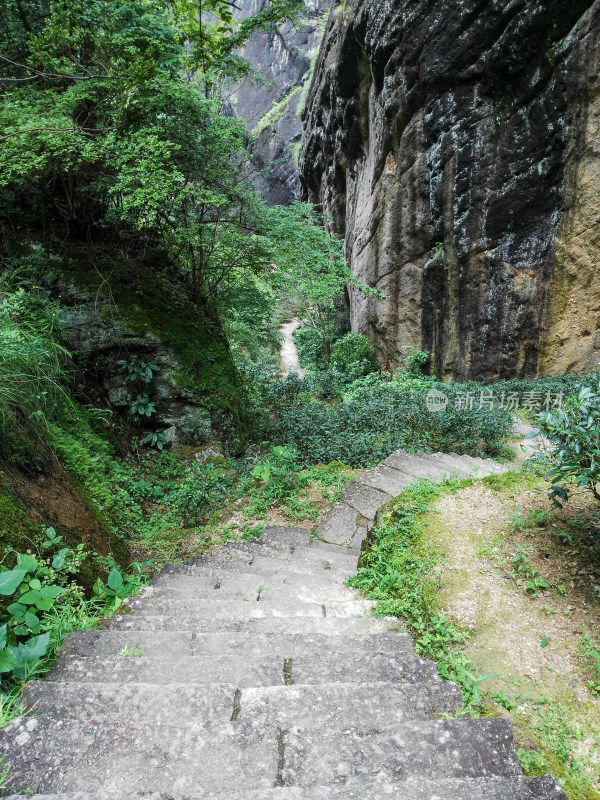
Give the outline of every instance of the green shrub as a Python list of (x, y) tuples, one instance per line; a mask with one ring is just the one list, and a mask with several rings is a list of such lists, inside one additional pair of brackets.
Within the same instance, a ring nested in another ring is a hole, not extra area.
[(571, 396), (559, 407), (541, 415), (541, 430), (549, 439), (553, 446), (548, 455), (554, 468), (547, 474), (552, 478), (553, 488), (550, 496), (556, 506), (562, 507), (561, 501), (568, 501), (569, 489), (565, 482), (575, 481), (576, 485), (587, 489), (600, 501), (600, 382), (595, 390), (587, 386), (582, 386), (576, 396)]
[(343, 374), (353, 381), (380, 370), (375, 361), (371, 344), (364, 334), (351, 332), (332, 344), (331, 351), (331, 365), (332, 369)]
[(379, 380), (367, 375), (363, 384), (355, 381), (349, 398), (333, 404), (302, 396), (302, 381), (287, 381), (277, 384), (265, 400), (273, 409), (269, 428), (262, 430), (263, 438), (269, 436), (276, 442), (296, 445), (303, 463), (312, 464), (338, 460), (353, 466), (366, 466), (378, 463), (397, 449), (455, 452), (477, 455), (495, 455), (501, 451), (512, 422), (512, 412), (499, 407), (479, 409), (476, 401), (472, 408), (460, 407), (459, 396), (469, 391), (477, 398), (482, 387), (476, 384), (435, 384), (427, 380), (424, 387), (435, 387), (447, 394), (449, 401), (446, 411), (434, 414), (426, 406), (426, 390), (406, 389), (403, 380)]
[(294, 332), (294, 340), (297, 347), (300, 363), (303, 368), (307, 370), (324, 370), (328, 368), (326, 348), (324, 340), (315, 329), (307, 325), (303, 325)]

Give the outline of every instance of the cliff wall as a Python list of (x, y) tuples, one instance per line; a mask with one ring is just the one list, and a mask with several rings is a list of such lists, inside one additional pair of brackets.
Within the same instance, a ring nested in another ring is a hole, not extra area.
[(381, 364), (390, 369), (402, 365), (405, 344), (432, 352), (432, 371), (443, 377), (484, 379), (597, 369), (600, 351), (600, 0), (365, 0), (348, 0), (332, 7), (307, 104), (301, 168), (304, 191), (310, 200), (323, 203), (337, 231), (345, 237), (346, 256), (356, 277), (381, 291), (382, 298), (351, 293), (352, 328), (369, 335)]
[[(332, 0), (304, 0), (299, 24), (274, 27), (271, 33), (254, 33), (241, 53), (247, 60), (257, 77), (248, 79), (236, 87), (230, 98), (231, 112), (247, 121), (248, 129), (256, 138), (252, 149), (254, 163), (259, 173), (256, 183), (259, 191), (271, 204), (288, 204), (301, 197), (298, 165), (302, 133), (302, 117), (330, 6)], [(240, 0), (236, 16), (242, 19), (259, 12), (265, 0)]]

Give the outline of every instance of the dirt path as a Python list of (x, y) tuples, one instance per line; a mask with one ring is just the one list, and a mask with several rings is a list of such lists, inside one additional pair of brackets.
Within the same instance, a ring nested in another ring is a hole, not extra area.
[(298, 353), (293, 337), (294, 332), (302, 325), (301, 320), (295, 319), (285, 323), (279, 328), (283, 338), (281, 350), (281, 355), (282, 369), (285, 376), (292, 372), (296, 372), (300, 378), (304, 378), (306, 374), (306, 370), (302, 369), (300, 365)]

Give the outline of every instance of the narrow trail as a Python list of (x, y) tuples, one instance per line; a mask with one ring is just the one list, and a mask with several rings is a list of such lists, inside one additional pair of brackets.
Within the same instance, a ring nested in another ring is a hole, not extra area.
[(297, 373), (300, 378), (304, 378), (307, 371), (301, 368), (297, 348), (293, 338), (293, 334), (302, 324), (300, 320), (296, 318), (289, 322), (284, 323), (280, 328), (282, 336), (281, 359), (284, 376), (286, 376), (293, 372)]
[(137, 598), (126, 601), (127, 612), (108, 619), (104, 628), (69, 634), (56, 664), (46, 680), (29, 682), (23, 699), (33, 714), (13, 720), (0, 733), (0, 749), (13, 791), (37, 791), (31, 800), (381, 800), (386, 797), (404, 800), (567, 800), (552, 777), (526, 778), (522, 773), (508, 720), (456, 716), (462, 703), (458, 685), (440, 680), (436, 664), (416, 655), (409, 635), (398, 631), (399, 619), (369, 616), (374, 605), (345, 584), (356, 571), (363, 542), (378, 510), (416, 478), (479, 477), (508, 469), (492, 461), (451, 454), (411, 455), (398, 451), (347, 485), (340, 501), (332, 506), (316, 529), (267, 527), (258, 540), (233, 542), (180, 566), (167, 566)]

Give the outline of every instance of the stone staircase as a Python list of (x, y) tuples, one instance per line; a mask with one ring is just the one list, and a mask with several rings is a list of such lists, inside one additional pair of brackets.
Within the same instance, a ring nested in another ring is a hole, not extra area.
[(0, 750), (10, 771), (11, 791), (32, 791), (39, 800), (329, 800), (340, 798), (363, 800), (544, 800), (566, 798), (552, 778), (523, 778), (507, 720), (451, 718), (462, 705), (458, 686), (440, 681), (435, 664), (418, 657), (397, 619), (368, 617), (372, 605), (344, 584), (356, 571), (361, 544), (379, 508), (417, 476), (440, 480), (449, 475), (483, 475), (506, 469), (494, 462), (453, 455), (417, 456), (397, 453), (347, 486), (342, 500), (331, 509), (313, 535), (300, 528), (269, 528), (253, 542), (234, 542), (182, 566), (167, 566), (122, 613), (109, 619), (104, 629), (68, 635), (58, 662), (45, 681), (30, 682), (24, 695), (32, 713), (13, 721), (0, 733)]

